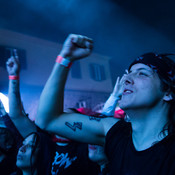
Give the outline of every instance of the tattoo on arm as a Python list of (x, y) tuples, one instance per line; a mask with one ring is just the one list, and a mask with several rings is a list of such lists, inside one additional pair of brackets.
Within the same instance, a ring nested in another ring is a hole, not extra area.
[(100, 121), (102, 119), (97, 117), (91, 116), (89, 116), (89, 120), (93, 120)]
[(76, 131), (76, 127), (77, 128), (81, 130), (82, 128), (82, 123), (80, 122), (74, 122), (72, 126), (70, 123), (66, 122), (65, 121), (65, 125), (72, 129), (74, 131)]
[(13, 81), (12, 82), (12, 86), (10, 86), (10, 94), (12, 94), (12, 98), (14, 99), (16, 104), (19, 105), (21, 105), (21, 98), (19, 88), (19, 82)]

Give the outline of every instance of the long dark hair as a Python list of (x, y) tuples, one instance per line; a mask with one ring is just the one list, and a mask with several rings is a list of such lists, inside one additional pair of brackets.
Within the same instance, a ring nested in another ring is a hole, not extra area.
[[(171, 82), (164, 78), (160, 75), (158, 74), (159, 77), (161, 81), (161, 87), (163, 91), (168, 92), (171, 94), (172, 98), (173, 99), (168, 102), (169, 104), (168, 119), (168, 123), (164, 126), (163, 133), (168, 130), (168, 134), (175, 134), (175, 77), (173, 77)], [(165, 63), (171, 67), (173, 73), (175, 74), (175, 62), (167, 56), (172, 54), (162, 54), (160, 55)]]
[[(30, 158), (30, 162), (31, 174), (33, 175), (36, 170), (38, 175), (43, 174), (41, 175), (46, 175), (50, 174), (51, 170), (51, 164), (53, 157), (52, 153), (51, 153), (53, 149), (53, 145), (51, 144), (52, 142), (50, 140), (50, 136), (45, 133), (39, 132), (31, 132), (27, 137), (30, 135), (34, 134), (34, 138), (33, 138), (35, 143), (33, 149), (32, 148), (32, 153)], [(38, 154), (35, 157), (35, 161), (33, 164), (32, 160), (35, 154)]]
[[(30, 163), (31, 167), (30, 165), (31, 170), (31, 174), (33, 175), (36, 169), (38, 173), (37, 163), (38, 161), (37, 162), (39, 152), (40, 150), (40, 145), (41, 147), (40, 142), (40, 138), (38, 133), (36, 132), (34, 132), (29, 135), (34, 135), (33, 139), (35, 143), (33, 147), (30, 159)], [(34, 165), (32, 160), (33, 158), (36, 153), (37, 153), (37, 156), (35, 156), (36, 159)]]

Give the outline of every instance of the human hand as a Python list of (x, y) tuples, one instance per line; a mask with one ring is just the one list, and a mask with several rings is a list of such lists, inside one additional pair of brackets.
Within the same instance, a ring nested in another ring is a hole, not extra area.
[(7, 71), (9, 75), (19, 75), (20, 67), (19, 61), (17, 56), (12, 56), (7, 60), (6, 65)]
[(88, 56), (91, 52), (93, 47), (93, 40), (85, 36), (73, 34), (70, 34), (65, 41), (63, 45), (63, 47), (61, 51), (60, 56), (61, 56), (70, 60), (70, 61), (74, 61)]
[(120, 99), (121, 99), (122, 94), (124, 89), (123, 87), (125, 80), (126, 76), (128, 72), (126, 70), (126, 74), (123, 75), (121, 79), (119, 78), (121, 77), (117, 77), (116, 83), (113, 90), (112, 95), (117, 98)]

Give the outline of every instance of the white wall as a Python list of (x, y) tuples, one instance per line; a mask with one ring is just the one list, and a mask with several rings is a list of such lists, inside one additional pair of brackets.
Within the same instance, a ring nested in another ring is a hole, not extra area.
[[(61, 44), (56, 43), (48, 41), (18, 33), (6, 30), (0, 30), (0, 45), (9, 46), (19, 48), (26, 50), (27, 62), (27, 69), (21, 71), (20, 80), (24, 84), (35, 86), (44, 86), (45, 83), (51, 71), (55, 61), (56, 57), (59, 52), (61, 48)], [(66, 89), (77, 90), (91, 91), (106, 92), (111, 92), (112, 88), (112, 84), (111, 79), (109, 67), (109, 58), (98, 54), (92, 54), (90, 57), (80, 61), (81, 68), (82, 74), (82, 79), (76, 79), (71, 77), (69, 73), (68, 82), (66, 85)], [(88, 66), (89, 63), (97, 63), (105, 66), (105, 70), (107, 79), (105, 81), (99, 82), (92, 80), (90, 77)], [(5, 68), (0, 68), (1, 81), (7, 81), (7, 74)]]

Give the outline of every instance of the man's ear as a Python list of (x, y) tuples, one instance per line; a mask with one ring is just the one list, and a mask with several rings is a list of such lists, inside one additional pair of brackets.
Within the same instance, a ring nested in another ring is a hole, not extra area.
[(167, 102), (172, 100), (173, 98), (171, 94), (171, 92), (166, 92), (163, 98), (164, 101), (168, 101)]

